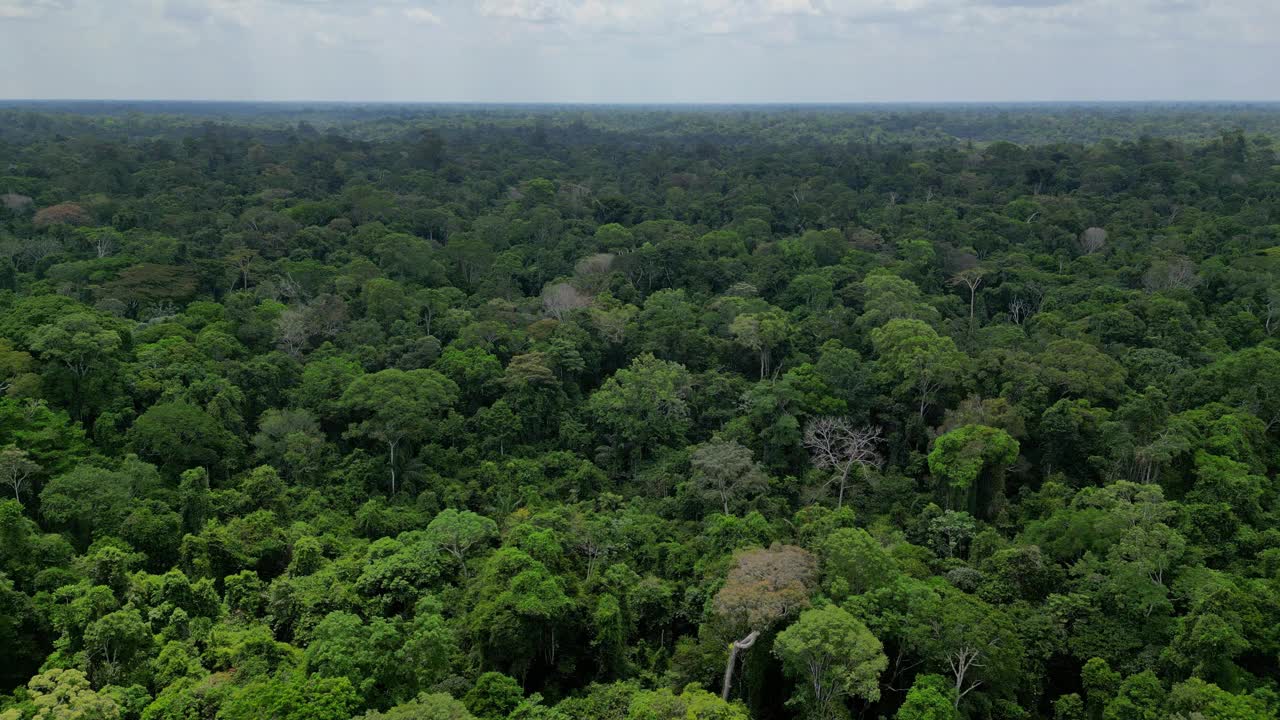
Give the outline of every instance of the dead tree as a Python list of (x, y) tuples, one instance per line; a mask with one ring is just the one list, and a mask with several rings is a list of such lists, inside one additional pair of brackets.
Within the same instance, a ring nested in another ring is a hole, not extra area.
[(561, 320), (566, 314), (575, 309), (587, 307), (592, 303), (590, 297), (584, 295), (571, 285), (561, 282), (547, 287), (543, 293), (542, 300), (544, 309), (549, 315), (557, 320)]
[(1091, 254), (1100, 250), (1104, 247), (1107, 239), (1107, 233), (1105, 229), (1097, 227), (1090, 227), (1083, 232), (1079, 238), (1079, 242), (1081, 249), (1086, 255)]
[(845, 490), (854, 467), (864, 469), (877, 466), (883, 461), (876, 447), (882, 440), (881, 427), (855, 427), (849, 419), (840, 417), (819, 417), (810, 422), (805, 428), (804, 443), (810, 454), (813, 465), (833, 473), (824, 488), (836, 484), (838, 488), (838, 508), (842, 507)]

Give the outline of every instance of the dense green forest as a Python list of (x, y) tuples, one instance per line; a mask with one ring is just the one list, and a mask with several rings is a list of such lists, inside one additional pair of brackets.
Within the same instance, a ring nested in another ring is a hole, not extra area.
[(332, 107), (48, 104), (0, 107), (0, 714), (2, 720), (703, 720), (860, 719), (1249, 720), (1280, 717), (1280, 112), (1273, 106), (832, 108)]

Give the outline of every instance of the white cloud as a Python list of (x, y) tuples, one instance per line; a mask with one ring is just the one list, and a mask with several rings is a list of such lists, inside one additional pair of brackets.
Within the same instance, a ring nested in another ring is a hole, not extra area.
[(0, 20), (7, 19), (24, 19), (37, 18), (48, 12), (65, 10), (69, 8), (72, 0), (0, 0)]
[(561, 0), (479, 0), (478, 9), (481, 14), (498, 18), (517, 20), (528, 22), (539, 23), (558, 21), (563, 19), (570, 4)]
[(423, 7), (411, 7), (404, 9), (403, 14), (411, 21), (422, 24), (437, 25), (443, 24), (441, 18), (433, 12)]
[(771, 101), (962, 100), (1280, 98), (1279, 1), (1270, 0), (673, 0), (40, 0), (0, 0), (0, 64), (18, 71), (0, 74), (0, 97), (134, 97), (280, 99), (551, 101)]

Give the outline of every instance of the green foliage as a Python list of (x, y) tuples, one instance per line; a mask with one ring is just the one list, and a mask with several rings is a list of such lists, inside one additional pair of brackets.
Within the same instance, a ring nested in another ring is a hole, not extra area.
[(864, 624), (845, 611), (834, 605), (805, 611), (796, 622), (778, 635), (774, 643), (774, 652), (782, 661), (789, 674), (797, 680), (798, 694), (792, 701), (802, 705), (816, 718), (840, 717), (839, 704), (844, 697), (859, 697), (869, 701), (878, 700), (880, 693), (879, 675), (886, 669), (888, 662), (881, 643)]
[(527, 720), (822, 718), (1177, 720), (1276, 717), (1280, 647), (1280, 394), (1280, 248), (1276, 223), (1280, 112), (1264, 106), (844, 108), (398, 108), (159, 104), (116, 109), (52, 103), (0, 107), (0, 530), (0, 717), (177, 720), (408, 718)]
[(938, 675), (921, 675), (916, 678), (896, 716), (897, 720), (955, 720), (960, 716), (954, 705), (955, 690), (949, 686), (944, 678)]

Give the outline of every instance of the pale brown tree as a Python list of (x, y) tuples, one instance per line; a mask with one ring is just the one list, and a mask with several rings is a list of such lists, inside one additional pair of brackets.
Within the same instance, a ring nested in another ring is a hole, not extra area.
[(88, 212), (78, 203), (66, 202), (43, 208), (36, 213), (32, 220), (33, 225), (38, 228), (44, 228), (55, 225), (86, 225), (90, 223), (91, 219)]
[(723, 586), (714, 598), (714, 610), (736, 632), (747, 632), (746, 636), (729, 644), (730, 653), (723, 678), (722, 697), (727, 700), (732, 683), (733, 672), (740, 653), (750, 648), (758, 636), (776, 623), (809, 607), (811, 594), (817, 578), (817, 560), (812, 554), (800, 547), (775, 543), (768, 548), (757, 548), (739, 551)]

